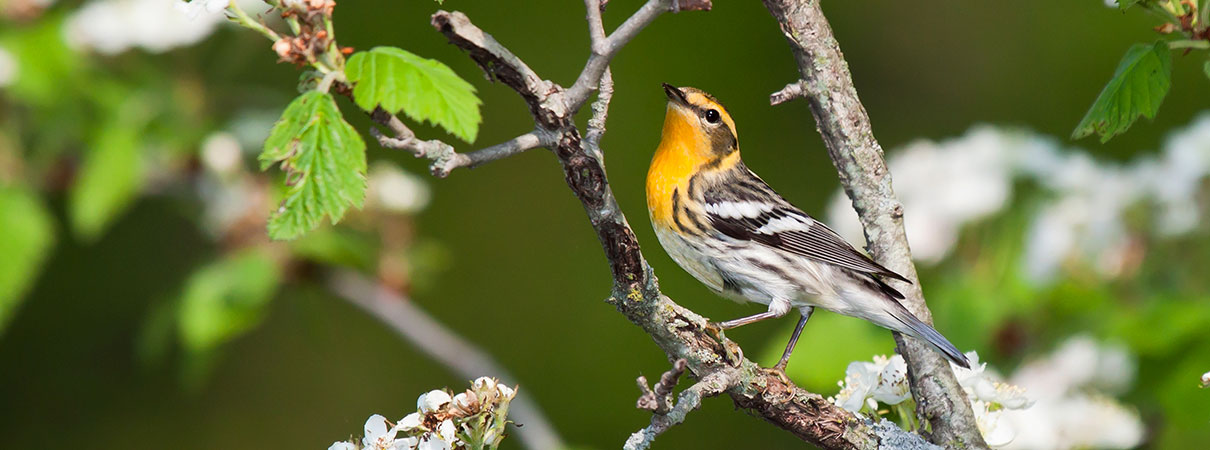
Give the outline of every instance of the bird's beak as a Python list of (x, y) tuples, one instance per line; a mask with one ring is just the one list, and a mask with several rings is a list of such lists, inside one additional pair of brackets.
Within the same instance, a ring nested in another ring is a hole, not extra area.
[(667, 83), (663, 83), (662, 85), (667, 96), (671, 101), (681, 105), (685, 105), (688, 104), (686, 97), (684, 92), (677, 88)]

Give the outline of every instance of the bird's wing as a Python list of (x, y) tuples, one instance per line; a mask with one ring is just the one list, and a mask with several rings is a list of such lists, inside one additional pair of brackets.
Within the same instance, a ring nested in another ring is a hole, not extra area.
[[(868, 274), (877, 275), (908, 282), (906, 278), (880, 265), (850, 245), (834, 231), (787, 202), (753, 174), (751, 179), (744, 181), (738, 189), (732, 184), (720, 184), (704, 190), (703, 194), (704, 208), (710, 223), (720, 233), (735, 239), (752, 241), (780, 250), (806, 257), (816, 261)], [(753, 189), (767, 190), (766, 195), (751, 195)]]

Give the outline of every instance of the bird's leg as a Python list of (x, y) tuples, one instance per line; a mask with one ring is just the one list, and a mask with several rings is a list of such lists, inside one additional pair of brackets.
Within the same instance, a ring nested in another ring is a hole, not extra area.
[(724, 322), (717, 323), (719, 329), (726, 330), (749, 324), (768, 319), (782, 316), (785, 312), (769, 311)]
[(784, 373), (786, 367), (789, 359), (803, 330), (813, 311), (814, 307), (809, 306), (799, 311), (801, 316), (779, 362), (773, 368)]
[[(786, 314), (791, 307), (789, 302), (775, 300), (770, 303), (768, 311), (761, 313), (724, 322), (707, 324), (707, 331), (713, 335), (718, 342), (726, 347), (726, 342), (722, 335), (722, 331), (768, 319), (780, 317)], [(737, 345), (735, 347), (739, 356), (735, 361), (742, 359), (742, 352)], [(732, 353), (731, 349), (726, 348), (728, 359), (731, 359)]]

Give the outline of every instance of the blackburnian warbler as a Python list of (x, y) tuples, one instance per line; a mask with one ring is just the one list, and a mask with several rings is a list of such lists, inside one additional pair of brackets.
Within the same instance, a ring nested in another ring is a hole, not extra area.
[(802, 315), (776, 368), (783, 371), (805, 324), (816, 307), (865, 320), (924, 341), (959, 366), (970, 368), (967, 360), (958, 349), (932, 327), (919, 320), (898, 301), (905, 297), (884, 280), (910, 281), (875, 262), (851, 246), (830, 229), (788, 202), (745, 166), (740, 156), (735, 123), (722, 105), (709, 94), (694, 88), (679, 88), (663, 84), (668, 101), (660, 145), (656, 151), (647, 175), (646, 188), (649, 214), (660, 244), (681, 267), (718, 294), (740, 301), (751, 301), (768, 305), (766, 312), (716, 324), (722, 330), (784, 315), (794, 307)]

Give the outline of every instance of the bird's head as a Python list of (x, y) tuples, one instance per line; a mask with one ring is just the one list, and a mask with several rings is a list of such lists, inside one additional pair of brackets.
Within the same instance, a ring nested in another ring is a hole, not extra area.
[(705, 162), (713, 161), (738, 151), (738, 141), (734, 122), (724, 107), (712, 96), (698, 89), (690, 87), (675, 87), (666, 83), (662, 85), (668, 98), (668, 102), (662, 136), (661, 147), (678, 147), (683, 150), (685, 156)]

